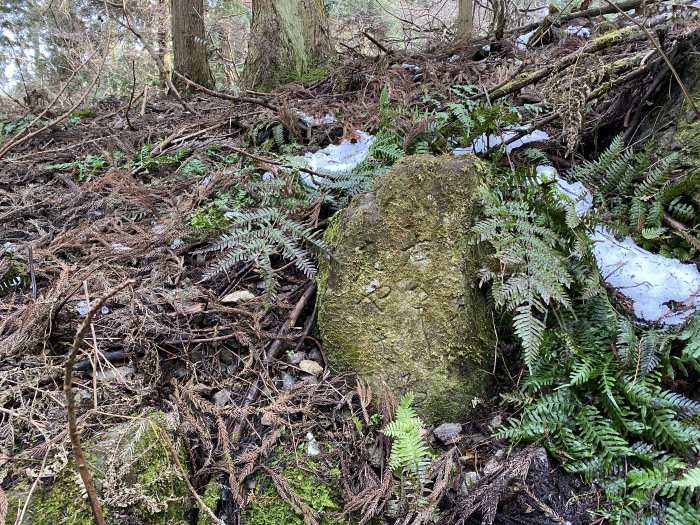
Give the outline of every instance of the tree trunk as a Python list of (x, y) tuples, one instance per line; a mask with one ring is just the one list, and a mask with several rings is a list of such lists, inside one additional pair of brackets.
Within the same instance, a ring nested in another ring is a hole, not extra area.
[[(168, 4), (167, 0), (158, 0), (158, 9), (156, 38), (157, 42), (156, 52), (161, 64), (166, 65), (168, 61), (167, 57), (168, 49)], [(167, 77), (170, 67), (165, 66), (167, 68), (159, 71), (160, 83), (160, 87), (163, 89), (168, 89)]]
[[(174, 69), (181, 74), (201, 85), (208, 87), (213, 87), (213, 79), (208, 65), (204, 21), (204, 0), (171, 0), (171, 26), (174, 62)], [(186, 86), (175, 77), (174, 81), (178, 89), (188, 91)]]
[(331, 45), (328, 28), (328, 19), (323, 0), (253, 0), (251, 32), (243, 80), (245, 86), (270, 89), (281, 83), (297, 78), (301, 78), (313, 68), (322, 65), (331, 53)]
[(469, 41), (472, 38), (474, 21), (474, 0), (459, 0), (459, 7), (457, 25), (457, 40)]

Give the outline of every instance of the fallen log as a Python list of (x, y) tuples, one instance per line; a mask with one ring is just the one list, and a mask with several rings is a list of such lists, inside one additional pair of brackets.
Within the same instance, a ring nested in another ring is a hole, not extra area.
[(569, 54), (556, 62), (534, 71), (522, 73), (510, 81), (491, 91), (488, 95), (481, 95), (477, 98), (487, 98), (492, 101), (499, 99), (516, 92), (525, 87), (535, 83), (574, 64), (581, 57), (584, 52), (590, 54), (624, 42), (633, 42), (643, 40), (647, 38), (646, 34), (634, 25), (617, 31), (610, 32), (594, 39), (585, 47)]

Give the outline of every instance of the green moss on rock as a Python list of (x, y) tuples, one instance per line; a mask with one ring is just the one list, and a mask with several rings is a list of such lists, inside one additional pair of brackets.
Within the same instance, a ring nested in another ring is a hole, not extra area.
[(474, 398), (483, 395), (487, 375), (484, 371), (486, 357), (492, 353), (494, 343), (491, 316), (485, 298), (477, 287), (479, 263), (476, 250), (468, 241), (474, 210), (474, 196), (484, 165), (474, 158), (416, 156), (405, 159), (375, 181), (376, 192), (357, 196), (348, 208), (333, 218), (324, 238), (332, 250), (332, 260), (322, 264), (319, 281), (319, 328), (332, 366), (337, 369), (354, 371), (379, 393), (384, 382), (398, 394), (411, 391), (416, 395), (416, 407), (428, 423), (455, 418), (467, 413)]
[[(155, 412), (145, 418), (121, 425), (83, 445), (108, 523), (116, 525), (126, 523), (149, 525), (184, 525), (189, 523), (188, 514), (193, 507), (185, 482), (181, 479), (174, 466), (172, 456), (163, 440), (170, 439), (167, 418), (163, 413)], [(52, 483), (40, 487), (32, 495), (23, 523), (27, 525), (91, 525), (93, 520), (80, 478), (72, 461)], [(13, 524), (29, 493), (25, 482), (9, 491), (10, 509), (8, 520)], [(179, 448), (181, 466), (187, 464), (184, 449)]]

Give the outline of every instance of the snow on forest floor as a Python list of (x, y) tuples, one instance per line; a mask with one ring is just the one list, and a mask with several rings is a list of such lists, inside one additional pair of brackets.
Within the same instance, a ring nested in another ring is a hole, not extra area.
[[(593, 242), (593, 251), (598, 267), (605, 282), (632, 301), (635, 316), (641, 320), (670, 326), (681, 324), (700, 308), (700, 273), (695, 265), (652, 253), (638, 246), (630, 236), (618, 241), (611, 231), (600, 224), (591, 232), (590, 237)], [(339, 145), (330, 145), (314, 153), (306, 153), (305, 158), (310, 169), (331, 175), (347, 172), (353, 169), (368, 157), (374, 137), (366, 132), (358, 131), (359, 140), (343, 140)], [(558, 175), (555, 169), (550, 166), (537, 166), (537, 171), (545, 176), (554, 177), (561, 192), (576, 203), (576, 211), (579, 216), (585, 215), (592, 207), (592, 194), (579, 182), (569, 182)], [(470, 147), (454, 149), (454, 154), (480, 153), (491, 147), (497, 146), (516, 136), (518, 129), (511, 129), (498, 136), (492, 135), (478, 137)], [(510, 152), (526, 144), (550, 139), (546, 132), (536, 130), (507, 145), (505, 151)], [(315, 185), (308, 175), (307, 183)]]

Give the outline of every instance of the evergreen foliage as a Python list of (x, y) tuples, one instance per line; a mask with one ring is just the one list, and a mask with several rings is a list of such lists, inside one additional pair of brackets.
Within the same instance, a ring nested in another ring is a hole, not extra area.
[[(696, 524), (699, 516), (695, 506), (699, 479), (695, 456), (700, 447), (700, 431), (692, 419), (700, 414), (700, 403), (664, 387), (666, 378), (700, 366), (700, 317), (694, 318), (683, 331), (662, 330), (639, 325), (614, 309), (600, 281), (585, 233), (590, 219), (572, 221), (571, 202), (564, 202), (553, 184), (538, 180), (532, 170), (521, 170), (513, 174), (494, 174), (491, 187), (482, 189), (485, 218), (474, 228), (477, 239), (489, 245), (490, 261), (483, 271), (484, 280), (490, 282), (495, 304), (513, 316), (514, 333), (520, 338), (529, 372), (518, 394), (508, 397), (522, 406), (522, 413), (505, 424), (497, 436), (512, 441), (540, 442), (563, 463), (566, 470), (579, 474), (603, 489), (608, 500), (600, 511), (611, 523), (638, 524), (667, 523)], [(622, 151), (618, 141), (596, 162), (585, 164), (575, 172), (581, 180), (610, 192), (636, 179), (628, 171), (640, 167), (640, 159)], [(664, 186), (666, 167), (657, 165), (638, 187), (636, 195), (647, 196), (653, 187)], [(605, 175), (598, 172), (606, 164)]]
[(667, 230), (664, 223), (664, 213), (692, 229), (700, 223), (700, 215), (695, 203), (686, 197), (697, 183), (697, 176), (674, 170), (679, 157), (673, 153), (653, 163), (646, 152), (636, 153), (626, 147), (618, 135), (596, 161), (586, 161), (570, 171), (569, 177), (585, 184), (593, 193), (596, 207), (605, 213), (612, 227), (622, 234), (634, 234), (643, 246), (650, 249), (657, 248), (661, 254), (685, 260), (696, 256), (696, 251), (681, 235)]

